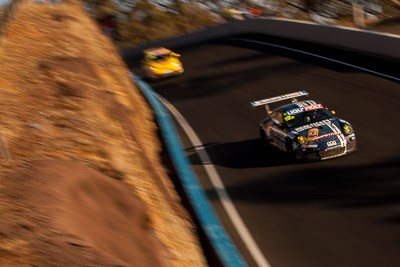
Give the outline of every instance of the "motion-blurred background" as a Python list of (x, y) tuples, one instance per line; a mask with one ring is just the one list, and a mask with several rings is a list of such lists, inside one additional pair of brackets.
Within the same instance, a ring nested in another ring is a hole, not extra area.
[[(85, 7), (90, 14), (98, 23), (104, 33), (114, 40), (118, 47), (134, 46), (157, 40), (188, 33), (218, 24), (233, 20), (272, 18), (281, 18), (310, 21), (321, 24), (355, 27), (369, 30), (400, 34), (400, 29), (398, 25), (400, 21), (400, 0), (293, 0), (289, 1), (281, 0), (217, 0), (209, 1), (177, 0), (82, 0)], [(9, 3), (17, 1), (5, 0), (0, 0), (2, 14)], [(52, 2), (61, 2), (57, 0), (48, 0)], [(45, 2), (45, 0), (37, 0), (37, 2)]]
[(216, 0), (210, 1), (168, 0), (82, 0), (91, 15), (99, 24), (103, 31), (113, 39), (119, 47), (134, 46), (157, 40), (188, 33), (232, 20), (247, 19), (280, 18), (302, 20), (323, 24), (362, 28), (362, 29), (400, 34), (400, 27), (397, 26), (400, 21), (400, 1), (396, 0), (293, 0), (289, 1), (281, 0)]

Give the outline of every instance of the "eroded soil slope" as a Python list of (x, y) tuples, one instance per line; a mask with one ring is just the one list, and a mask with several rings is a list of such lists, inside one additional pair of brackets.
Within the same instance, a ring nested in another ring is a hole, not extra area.
[(206, 263), (191, 221), (181, 204), (178, 196), (160, 160), (160, 142), (156, 134), (157, 130), (151, 110), (129, 76), (128, 70), (107, 38), (101, 34), (95, 25), (78, 5), (64, 3), (56, 5), (27, 1), (19, 6), (12, 20), (7, 23), (4, 36), (0, 40), (0, 258), (0, 266), (204, 266)]

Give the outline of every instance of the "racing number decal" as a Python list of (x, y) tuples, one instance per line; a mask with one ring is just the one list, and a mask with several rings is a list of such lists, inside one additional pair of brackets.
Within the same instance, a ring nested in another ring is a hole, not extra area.
[(327, 146), (329, 147), (337, 145), (337, 142), (334, 140), (327, 142)]

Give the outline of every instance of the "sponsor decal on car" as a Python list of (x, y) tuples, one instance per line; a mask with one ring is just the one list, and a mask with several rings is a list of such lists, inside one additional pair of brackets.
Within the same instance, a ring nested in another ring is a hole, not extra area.
[(284, 117), (284, 119), (285, 121), (289, 121), (295, 118), (295, 116), (288, 116)]
[(304, 110), (307, 111), (318, 109), (322, 109), (324, 107), (320, 104), (315, 104), (313, 105), (312, 105), (304, 107)]
[(319, 130), (318, 128), (313, 128), (309, 130), (308, 133), (308, 140), (309, 142), (313, 141), (317, 136), (318, 138)]
[(303, 112), (304, 112), (304, 108), (300, 107), (298, 108), (287, 111), (287, 114), (288, 116)]
[(303, 107), (301, 106), (297, 108), (290, 110), (286, 112), (286, 115), (290, 116), (291, 115), (297, 114), (302, 112), (307, 111), (318, 109), (322, 109), (324, 107), (320, 104), (314, 104), (312, 105), (305, 106)]
[(311, 123), (297, 128), (296, 127), (294, 131), (296, 132), (300, 132), (306, 130), (313, 129), (311, 128), (316, 128), (323, 125), (326, 125), (329, 120), (328, 118), (328, 120), (318, 121), (320, 122)]

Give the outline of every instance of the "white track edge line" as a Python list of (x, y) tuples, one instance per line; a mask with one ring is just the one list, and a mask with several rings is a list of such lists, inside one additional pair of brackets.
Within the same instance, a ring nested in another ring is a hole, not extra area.
[(240, 216), (231, 199), (226, 191), (223, 183), (215, 167), (212, 163), (199, 138), (186, 120), (174, 106), (165, 99), (159, 95), (157, 95), (160, 100), (175, 118), (178, 122), (190, 140), (190, 141), (198, 153), (204, 168), (207, 173), (212, 184), (219, 197), (220, 201), (238, 233), (255, 261), (259, 267), (271, 267), (267, 260), (256, 243)]

